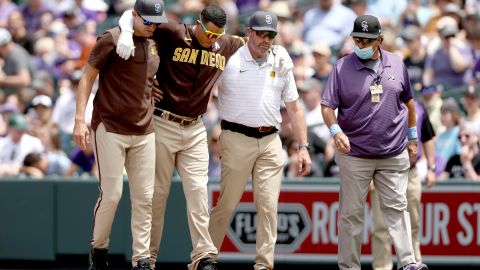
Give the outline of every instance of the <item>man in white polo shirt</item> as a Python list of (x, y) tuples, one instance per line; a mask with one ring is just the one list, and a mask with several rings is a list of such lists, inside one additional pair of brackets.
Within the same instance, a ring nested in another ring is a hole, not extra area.
[(280, 106), (284, 102), (290, 117), (296, 138), (299, 143), (298, 168), (300, 176), (308, 174), (311, 168), (311, 161), (308, 151), (307, 132), (303, 108), (300, 103), (292, 71), (283, 76), (273, 70), (275, 53), (272, 49), (272, 44), (277, 32), (277, 18), (272, 12), (258, 11), (252, 15), (247, 32), (249, 41), (230, 58), (218, 82), (219, 104), (222, 132), (220, 136), (221, 150), (221, 190), (217, 205), (211, 211), (209, 231), (216, 248), (220, 249), (232, 214), (242, 195), (248, 179), (252, 178), (256, 209), (258, 213), (256, 239), (256, 250), (255, 269), (273, 269), (274, 248), (277, 234), (277, 208), (283, 170), (282, 144), (277, 133), (281, 121)]

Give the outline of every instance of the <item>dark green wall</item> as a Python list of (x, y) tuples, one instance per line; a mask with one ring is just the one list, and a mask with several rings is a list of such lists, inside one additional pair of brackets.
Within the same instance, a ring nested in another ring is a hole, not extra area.
[[(0, 180), (0, 259), (15, 260), (36, 260), (55, 261), (56, 255), (69, 254), (87, 254), (90, 248), (93, 217), (93, 210), (98, 194), (97, 182), (93, 179), (85, 180), (75, 180), (69, 179), (60, 181), (51, 179), (37, 181), (15, 180)], [(163, 262), (188, 262), (191, 249), (191, 245), (187, 222), (183, 190), (180, 182), (174, 182), (168, 202), (165, 226), (165, 233), (160, 255), (158, 259)], [(123, 196), (117, 211), (110, 240), (110, 253), (124, 255), (128, 260), (131, 256), (130, 204), (128, 188), (128, 182), (124, 182)]]

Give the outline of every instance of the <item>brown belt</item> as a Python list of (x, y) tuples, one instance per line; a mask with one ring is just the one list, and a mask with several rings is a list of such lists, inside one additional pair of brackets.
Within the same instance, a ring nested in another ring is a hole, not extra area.
[(256, 138), (258, 139), (269, 135), (277, 132), (279, 130), (273, 126), (250, 127), (241, 124), (230, 122), (222, 119), (221, 124), (221, 128), (227, 130), (243, 134), (250, 137)]
[(168, 111), (157, 108), (155, 108), (154, 113), (154, 115), (161, 117), (169, 121), (171, 121), (177, 123), (181, 126), (184, 127), (188, 127), (193, 125), (197, 123), (200, 118), (201, 120), (201, 116), (199, 116), (192, 118), (180, 116), (172, 113)]

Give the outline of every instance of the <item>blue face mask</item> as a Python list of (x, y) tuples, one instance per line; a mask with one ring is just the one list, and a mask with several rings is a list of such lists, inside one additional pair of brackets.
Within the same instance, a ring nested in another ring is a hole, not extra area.
[(362, 49), (358, 47), (358, 46), (354, 44), (353, 47), (353, 49), (355, 53), (359, 58), (364, 59), (364, 60), (369, 59), (374, 55), (373, 46), (367, 47)]

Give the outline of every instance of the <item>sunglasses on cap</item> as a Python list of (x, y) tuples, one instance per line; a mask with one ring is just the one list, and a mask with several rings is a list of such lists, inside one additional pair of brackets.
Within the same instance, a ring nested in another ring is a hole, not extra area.
[(225, 29), (223, 33), (217, 33), (207, 30), (206, 26), (203, 24), (201, 14), (200, 17), (199, 21), (204, 31), (206, 37), (210, 39), (215, 38), (219, 38), (225, 34)]
[(156, 25), (155, 26), (162, 24), (160, 23), (156, 23), (149, 21), (145, 19), (141, 16), (139, 15), (140, 18), (143, 19), (143, 24), (146, 26)]
[(256, 31), (252, 29), (256, 34), (256, 35), (262, 39), (263, 39), (268, 36), (269, 39), (271, 40), (275, 38), (277, 34), (276, 32), (270, 31)]
[(354, 37), (353, 39), (355, 43), (359, 43), (367, 45), (368, 44), (372, 43), (377, 39), (361, 38)]

